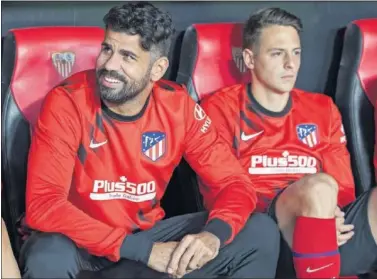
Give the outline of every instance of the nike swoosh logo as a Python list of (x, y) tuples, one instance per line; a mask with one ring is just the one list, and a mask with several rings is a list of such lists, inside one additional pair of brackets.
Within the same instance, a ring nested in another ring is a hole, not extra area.
[(259, 135), (264, 132), (263, 130), (261, 131), (260, 132), (249, 135), (246, 135), (243, 131), (241, 135), (241, 140), (246, 141), (247, 141)]
[(93, 149), (97, 148), (107, 143), (108, 142), (107, 140), (103, 142), (97, 143), (96, 144), (93, 140), (93, 138), (90, 143), (89, 147)]
[(333, 263), (326, 265), (315, 269), (311, 269), (309, 266), (306, 271), (307, 273), (311, 273), (319, 271), (328, 267), (332, 266), (334, 263)]

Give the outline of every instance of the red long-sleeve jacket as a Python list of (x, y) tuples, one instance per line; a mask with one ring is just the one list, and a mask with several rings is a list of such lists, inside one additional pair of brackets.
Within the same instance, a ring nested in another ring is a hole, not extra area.
[(201, 104), (213, 121), (220, 134), (232, 149), (244, 168), (249, 174), (257, 191), (258, 199), (257, 210), (264, 211), (278, 192), (282, 189), (306, 175), (324, 172), (335, 178), (339, 186), (338, 204), (343, 207), (355, 199), (355, 186), (350, 161), (350, 157), (346, 144), (346, 136), (343, 128), (341, 116), (338, 109), (329, 96), (322, 94), (311, 93), (296, 89), (292, 90), (286, 107), (280, 112), (269, 111), (260, 105), (257, 100), (253, 97), (250, 84), (238, 84), (223, 89), (203, 100)]
[(80, 247), (86, 248), (90, 253), (117, 261), (121, 256), (122, 246), (134, 230), (147, 230), (164, 217), (164, 212), (159, 203), (174, 170), (183, 156), (207, 186), (201, 190), (205, 200), (212, 204), (207, 225), (207, 229), (218, 235), (225, 243), (229, 243), (242, 228), (256, 204), (256, 194), (250, 179), (225, 142), (219, 136), (203, 109), (193, 101), (183, 87), (171, 82), (161, 81), (156, 84), (145, 106), (138, 115), (127, 117), (116, 114), (102, 104), (96, 92), (95, 72), (91, 70), (73, 75), (50, 92), (45, 100), (33, 134), (28, 165), (26, 204), (26, 221), (29, 226), (40, 231), (61, 233), (69, 237)]

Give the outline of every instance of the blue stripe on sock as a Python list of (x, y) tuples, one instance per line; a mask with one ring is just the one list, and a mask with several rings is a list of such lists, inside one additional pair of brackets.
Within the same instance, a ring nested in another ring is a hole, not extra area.
[(339, 252), (338, 250), (334, 250), (334, 251), (323, 252), (319, 253), (303, 253), (291, 252), (293, 253), (293, 257), (302, 258), (311, 258), (326, 257), (333, 256), (339, 254)]

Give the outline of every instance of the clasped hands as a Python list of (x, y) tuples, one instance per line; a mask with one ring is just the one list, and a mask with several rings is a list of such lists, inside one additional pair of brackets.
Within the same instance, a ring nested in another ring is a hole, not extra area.
[(200, 268), (213, 259), (218, 255), (220, 247), (220, 241), (218, 237), (211, 233), (207, 232), (202, 232), (197, 234), (187, 235), (179, 242), (173, 241), (162, 243), (154, 243), (148, 263), (149, 267), (157, 271), (167, 273), (176, 278), (181, 278), (186, 274)]

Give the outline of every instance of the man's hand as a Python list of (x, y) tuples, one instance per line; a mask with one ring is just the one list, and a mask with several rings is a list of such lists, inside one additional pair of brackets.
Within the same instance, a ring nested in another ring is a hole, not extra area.
[(198, 234), (192, 235), (186, 235), (181, 241), (178, 246), (173, 253), (170, 263), (168, 266), (168, 273), (177, 277), (181, 277), (188, 273), (201, 267), (214, 258), (218, 255), (220, 246), (220, 241), (218, 237), (211, 233), (207, 232), (203, 232)]
[(172, 241), (170, 242), (160, 243), (156, 243), (153, 245), (151, 253), (149, 258), (148, 265), (151, 268), (157, 271), (167, 273), (167, 268), (170, 261), (173, 253), (177, 246), (178, 246), (179, 242), (176, 242)]
[(344, 212), (341, 211), (339, 207), (337, 207), (335, 213), (336, 222), (337, 234), (337, 238), (338, 246), (344, 245), (347, 241), (353, 237), (354, 233), (352, 230), (354, 229), (354, 225), (350, 224), (348, 225), (343, 223), (345, 222), (344, 216)]

